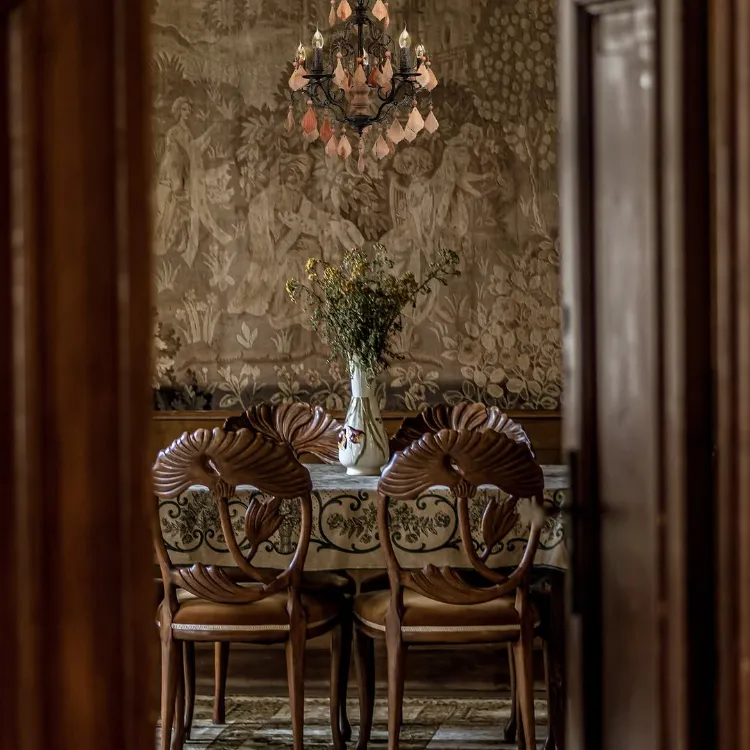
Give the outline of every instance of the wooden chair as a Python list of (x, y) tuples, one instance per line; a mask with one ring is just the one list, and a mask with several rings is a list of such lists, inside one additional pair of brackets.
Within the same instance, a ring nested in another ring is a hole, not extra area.
[[(538, 624), (537, 614), (529, 599), (529, 576), (544, 519), (542, 507), (544, 483), (543, 473), (526, 446), (497, 431), (444, 430), (424, 435), (393, 457), (379, 481), (378, 526), (388, 571), (389, 589), (357, 595), (354, 606), (356, 655), (360, 696), (361, 726), (357, 750), (366, 750), (371, 730), (374, 701), (374, 638), (385, 638), (388, 660), (389, 750), (398, 750), (402, 718), (405, 652), (409, 644), (512, 643), (517, 679), (517, 692), (527, 748), (535, 748), (532, 659), (533, 633)], [(456, 500), (463, 551), (474, 574), (483, 581), (479, 586), (452, 567), (438, 568), (432, 565), (416, 571), (401, 569), (391, 541), (389, 499), (411, 501), (433, 486), (447, 486)], [(522, 562), (508, 576), (487, 566), (487, 562), (492, 550), (517, 523), (517, 498), (530, 498), (536, 508)], [(485, 550), (480, 556), (473, 544), (468, 507), (479, 485), (496, 486), (510, 495), (506, 500), (492, 499), (485, 510), (481, 526)]]
[(414, 416), (405, 418), (390, 441), (391, 455), (403, 450), (426, 433), (436, 433), (442, 429), (465, 430), (491, 430), (505, 435), (515, 441), (526, 445), (534, 456), (534, 451), (530, 439), (520, 424), (514, 421), (497, 407), (489, 407), (480, 403), (463, 402), (455, 405), (440, 404), (429, 407)]
[[(403, 450), (426, 433), (437, 433), (442, 429), (465, 430), (491, 430), (505, 435), (520, 444), (526, 445), (533, 456), (535, 455), (532, 443), (522, 426), (497, 407), (490, 407), (480, 403), (462, 402), (454, 405), (442, 404), (431, 406), (414, 416), (405, 418), (390, 441), (391, 455)], [(504, 741), (509, 742), (515, 741), (517, 734), (517, 701), (513, 699), (510, 715), (504, 729)], [(515, 697), (516, 678), (512, 646), (508, 644), (508, 657), (511, 695)], [(380, 581), (374, 580), (369, 584), (369, 591), (381, 587)], [(551, 722), (549, 736), (552, 737)]]
[[(221, 642), (284, 643), (286, 654), (294, 749), (303, 750), (304, 696), (304, 665), (306, 640), (347, 626), (346, 613), (348, 606), (341, 597), (303, 590), (303, 570), (310, 541), (312, 518), (311, 483), (308, 471), (299, 463), (291, 449), (245, 428), (233, 433), (218, 428), (185, 434), (160, 453), (152, 472), (157, 497), (174, 498), (194, 484), (206, 487), (218, 506), (222, 529), (235, 564), (244, 574), (246, 581), (234, 581), (223, 568), (196, 563), (188, 568), (171, 565), (155, 509), (153, 539), (166, 593), (157, 615), (162, 645), (161, 750), (169, 748), (170, 730), (174, 724), (173, 748), (181, 748), (185, 737), (184, 713), (183, 644), (198, 641)], [(287, 569), (278, 573), (261, 570), (251, 563), (260, 546), (277, 530), (281, 522), (280, 507), (282, 500), (298, 500), (301, 513), (301, 528), (295, 554)], [(249, 504), (243, 527), (251, 549), (245, 556), (240, 549), (232, 529), (228, 501), (238, 484), (255, 486), (270, 500), (256, 498)], [(338, 724), (341, 715), (339, 681), (341, 670), (341, 648), (333, 648), (331, 670), (331, 724), (335, 749), (340, 750), (346, 746)]]
[[(338, 435), (343, 426), (322, 408), (302, 403), (291, 403), (278, 405), (264, 404), (256, 405), (239, 415), (229, 417), (222, 426), (225, 431), (234, 432), (240, 429), (250, 429), (275, 442), (289, 446), (298, 460), (310, 455), (325, 463), (338, 464)], [(230, 643), (218, 640), (215, 644), (214, 667), (214, 692), (213, 723), (225, 724), (225, 702)], [(334, 591), (351, 598), (356, 591), (356, 582), (344, 571), (328, 571), (312, 572), (304, 571), (303, 576), (303, 589), (314, 591)], [(338, 679), (341, 709), (340, 726), (344, 742), (351, 740), (351, 728), (346, 709), (351, 647), (351, 627), (341, 630), (342, 643), (332, 642), (332, 649), (341, 649), (341, 673)], [(185, 643), (186, 703), (185, 730), (188, 740), (191, 735), (195, 690), (195, 659), (193, 643)], [(239, 581), (245, 578), (241, 569), (227, 570), (229, 575)], [(338, 638), (339, 631), (334, 631), (332, 638)]]

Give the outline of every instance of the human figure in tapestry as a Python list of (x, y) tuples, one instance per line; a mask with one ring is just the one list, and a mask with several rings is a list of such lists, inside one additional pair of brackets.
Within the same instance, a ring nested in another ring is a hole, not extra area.
[(201, 224), (217, 240), (225, 245), (232, 241), (233, 237), (219, 227), (211, 212), (210, 204), (216, 202), (216, 189), (226, 172), (225, 166), (208, 170), (204, 168), (203, 157), (217, 126), (212, 124), (200, 137), (193, 137), (188, 121), (192, 111), (192, 103), (185, 97), (177, 97), (170, 110), (178, 119), (177, 123), (167, 131), (164, 140), (164, 153), (160, 168), (157, 189), (156, 237), (155, 250), (158, 255), (163, 255), (173, 248), (182, 255), (186, 264), (191, 267), (198, 251)]

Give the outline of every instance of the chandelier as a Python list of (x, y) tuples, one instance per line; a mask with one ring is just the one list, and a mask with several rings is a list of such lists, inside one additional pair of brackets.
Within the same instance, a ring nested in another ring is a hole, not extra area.
[[(292, 95), (286, 122), (287, 132), (295, 130), (295, 104), (303, 113), (300, 122), (304, 138), (309, 142), (323, 141), (328, 157), (348, 159), (354, 150), (348, 136), (349, 128), (358, 136), (358, 170), (364, 173), (366, 140), (372, 132), (372, 155), (379, 161), (395, 151), (396, 145), (403, 141), (412, 142), (423, 129), (433, 134), (438, 128), (438, 122), (432, 110), (431, 93), (438, 83), (424, 45), (417, 45), (413, 61), (410, 36), (405, 26), (398, 40), (398, 51), (386, 31), (390, 23), (388, 2), (376, 0), (370, 9), (371, 0), (352, 0), (353, 8), (348, 0), (331, 0), (330, 26), (335, 27), (338, 19), (342, 24), (328, 44), (318, 28), (312, 39), (312, 58), (301, 42), (296, 51), (289, 85)], [(429, 111), (424, 118), (418, 106), (418, 97), (427, 100)], [(405, 125), (401, 123), (398, 112), (410, 110)]]

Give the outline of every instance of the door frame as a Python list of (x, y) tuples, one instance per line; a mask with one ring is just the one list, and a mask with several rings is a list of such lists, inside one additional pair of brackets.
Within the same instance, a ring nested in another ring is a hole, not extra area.
[(559, 7), (560, 131), (560, 167), (564, 341), (566, 380), (563, 441), (571, 466), (573, 493), (571, 508), (573, 559), (569, 601), (567, 746), (592, 750), (606, 747), (607, 727), (603, 725), (601, 695), (618, 675), (601, 673), (602, 624), (600, 562), (606, 552), (599, 545), (600, 485), (597, 468), (599, 451), (607, 449), (596, 425), (596, 358), (592, 124), (595, 105), (592, 84), (592, 31), (598, 15), (636, 6), (652, 6), (656, 14), (657, 66), (656, 98), (658, 162), (654, 165), (659, 199), (658, 245), (660, 309), (653, 323), (659, 335), (659, 455), (652, 458), (659, 473), (661, 502), (657, 528), (661, 565), (657, 606), (661, 616), (658, 646), (660, 655), (661, 749), (714, 747), (715, 721), (714, 619), (706, 603), (713, 601), (714, 519), (710, 499), (713, 489), (712, 326), (708, 312), (711, 288), (709, 157), (707, 10), (699, 0), (632, 0), (562, 0)]

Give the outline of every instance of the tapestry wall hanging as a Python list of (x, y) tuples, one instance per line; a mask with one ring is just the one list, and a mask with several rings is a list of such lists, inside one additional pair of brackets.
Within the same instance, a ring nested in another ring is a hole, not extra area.
[(324, 29), (330, 8), (329, 0), (157, 0), (153, 16), (154, 142), (155, 405), (157, 409), (240, 409), (260, 400), (283, 401), (299, 399), (341, 410), (349, 400), (349, 376), (343, 363), (326, 363), (328, 354), (301, 309), (290, 302), (283, 286), (289, 277), (303, 277), (308, 257), (337, 261), (347, 248), (372, 242), (383, 243), (401, 271), (420, 274), (441, 246), (459, 253), (462, 276), (409, 310), (396, 347), (402, 355), (381, 378), (381, 403), (387, 409), (414, 410), (429, 402), (472, 400), (511, 409), (559, 409), (562, 382), (559, 294), (555, 5), (548, 0), (389, 0), (392, 31), (407, 25), (414, 41), (426, 44), (439, 84), (432, 94), (439, 130), (425, 133), (380, 162), (368, 153), (366, 171), (357, 170), (357, 159), (329, 158), (319, 144), (307, 144), (299, 128), (286, 132), (291, 58), (300, 39), (308, 43), (318, 24)]

